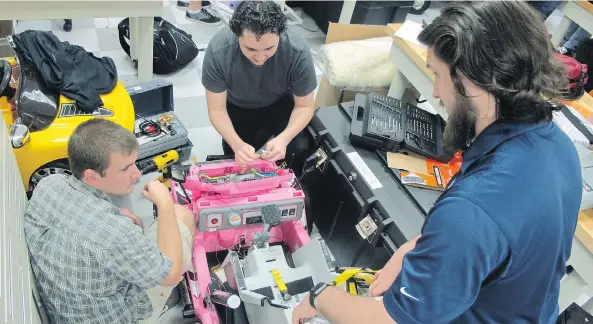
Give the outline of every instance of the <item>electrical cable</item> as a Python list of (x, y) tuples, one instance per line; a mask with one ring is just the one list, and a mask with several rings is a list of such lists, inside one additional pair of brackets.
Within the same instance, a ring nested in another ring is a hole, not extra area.
[(207, 183), (224, 183), (230, 181), (238, 181), (242, 182), (246, 181), (259, 180), (267, 178), (275, 177), (280, 169), (276, 169), (275, 171), (265, 171), (259, 170), (255, 168), (252, 168), (246, 172), (244, 168), (244, 170), (238, 173), (227, 172), (223, 175), (219, 176), (210, 176), (203, 172), (199, 172), (200, 181)]
[(148, 119), (145, 118), (137, 114), (136, 115), (137, 117), (143, 120), (139, 125), (140, 135), (151, 137), (153, 137), (157, 136), (161, 134), (163, 130), (158, 122)]
[(293, 25), (295, 25), (303, 29), (312, 33), (315, 33), (319, 31), (320, 29), (321, 28), (317, 26), (315, 22), (312, 23), (318, 28), (315, 30), (313, 30), (309, 28), (305, 27), (304, 20), (303, 18), (302, 21), (299, 23)]
[(152, 137), (157, 136), (161, 134), (162, 130), (159, 124), (153, 121), (149, 120), (145, 120), (139, 124), (139, 127), (141, 134), (147, 136)]
[(177, 182), (182, 190), (186, 198), (187, 198), (188, 204), (191, 203), (191, 199), (185, 188), (181, 182)]

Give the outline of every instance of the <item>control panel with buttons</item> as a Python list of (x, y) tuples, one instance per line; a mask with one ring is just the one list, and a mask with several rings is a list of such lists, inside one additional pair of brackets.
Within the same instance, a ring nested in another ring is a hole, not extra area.
[[(267, 205), (273, 204), (275, 202), (262, 202), (252, 204), (238, 205), (221, 208), (205, 208), (201, 210), (198, 221), (198, 230), (206, 232), (223, 230), (228, 229), (234, 229), (264, 224), (261, 212), (261, 207)], [(304, 209), (304, 203), (303, 199), (291, 199), (275, 203), (279, 206), (282, 221), (292, 221), (301, 219)]]
[(207, 227), (212, 228), (217, 228), (222, 226), (223, 224), (222, 220), (223, 216), (223, 214), (221, 213), (211, 213), (213, 214), (209, 214), (207, 218)]

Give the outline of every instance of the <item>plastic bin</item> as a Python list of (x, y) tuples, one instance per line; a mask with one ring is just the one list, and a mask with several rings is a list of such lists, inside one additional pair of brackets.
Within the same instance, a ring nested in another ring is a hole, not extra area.
[(350, 23), (353, 24), (384, 25), (391, 23), (404, 22), (410, 8), (413, 4), (413, 1), (357, 1)]
[[(378, 25), (385, 25), (389, 23), (397, 23), (405, 21), (406, 16), (414, 2), (412, 1), (357, 1), (353, 13), (351, 21), (348, 23), (355, 24)], [(315, 2), (311, 1), (295, 2), (289, 1), (287, 5), (301, 6), (304, 12), (312, 18), (323, 32), (327, 34), (329, 23), (337, 23), (340, 17), (344, 1), (319, 1)]]

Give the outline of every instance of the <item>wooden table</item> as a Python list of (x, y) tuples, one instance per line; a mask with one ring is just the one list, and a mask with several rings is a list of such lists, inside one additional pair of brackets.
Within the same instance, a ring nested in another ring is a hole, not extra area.
[(59, 1), (51, 0), (10, 0), (2, 2), (2, 10), (0, 10), (0, 20), (52, 19), (81, 18), (124, 17), (130, 17), (131, 58), (138, 61), (138, 79), (142, 82), (150, 80), (153, 74), (153, 17), (162, 16), (163, 8), (163, 1), (147, 0), (64, 0)]
[[(397, 71), (388, 94), (395, 98), (401, 99), (406, 88), (411, 84), (441, 115), (446, 121), (447, 113), (439, 107), (438, 100), (432, 97), (434, 75), (426, 66), (427, 51), (422, 47), (394, 35), (402, 24), (389, 24), (385, 31), (394, 39), (390, 55), (397, 68)], [(563, 279), (561, 285), (561, 295), (559, 299), (560, 310), (566, 309), (574, 300), (582, 306), (589, 300), (593, 286), (593, 209), (580, 212), (577, 228), (573, 242), (572, 252), (569, 263), (576, 270)], [(593, 98), (588, 94), (586, 94), (576, 102), (580, 107), (584, 107), (593, 113)], [(588, 302), (587, 307), (593, 308), (593, 302)], [(593, 313), (593, 309), (587, 309), (589, 312)]]
[(593, 35), (593, 5), (587, 1), (578, 1), (570, 0), (562, 3), (558, 8), (564, 15), (557, 28), (555, 29), (551, 39), (552, 44), (556, 47), (560, 46), (563, 39), (571, 23), (574, 22), (587, 31), (588, 33)]

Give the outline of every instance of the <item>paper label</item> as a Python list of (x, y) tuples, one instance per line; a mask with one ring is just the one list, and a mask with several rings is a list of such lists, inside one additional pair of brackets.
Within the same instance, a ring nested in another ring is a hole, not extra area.
[(415, 44), (423, 48), (426, 48), (426, 46), (417, 40), (418, 36), (423, 29), (422, 24), (410, 20), (406, 20), (401, 26), (395, 33), (394, 35), (407, 41)]
[(373, 190), (383, 187), (381, 183), (368, 166), (362, 159), (360, 155), (356, 152), (351, 152), (346, 154), (358, 171), (359, 173), (365, 180)]
[(435, 165), (433, 168), (436, 180), (439, 187), (443, 187), (443, 183), (440, 171), (440, 169)]
[(422, 185), (426, 185), (426, 183), (425, 179), (413, 173), (411, 173), (409, 174), (401, 177), (401, 179), (402, 183), (407, 184), (413, 184)]
[(215, 272), (216, 276), (217, 276), (220, 282), (225, 283), (226, 283), (227, 280), (224, 269), (221, 267), (219, 267)]

